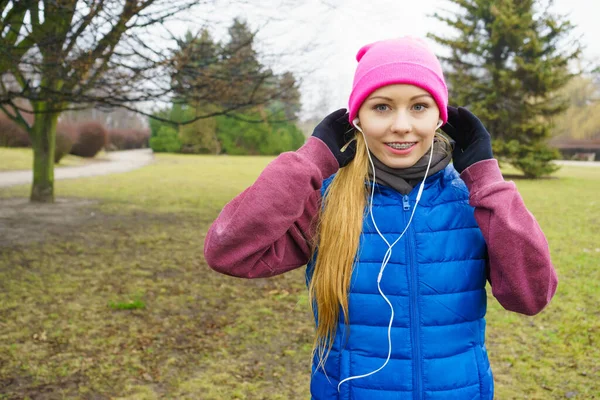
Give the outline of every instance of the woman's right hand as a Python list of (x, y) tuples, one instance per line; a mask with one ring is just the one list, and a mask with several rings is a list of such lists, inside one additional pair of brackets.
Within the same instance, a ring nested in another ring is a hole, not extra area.
[(312, 136), (317, 137), (327, 145), (335, 157), (339, 164), (340, 168), (346, 166), (354, 157), (356, 153), (356, 141), (354, 140), (355, 131), (348, 121), (348, 114), (346, 109), (342, 108), (330, 114), (321, 121), (314, 129)]

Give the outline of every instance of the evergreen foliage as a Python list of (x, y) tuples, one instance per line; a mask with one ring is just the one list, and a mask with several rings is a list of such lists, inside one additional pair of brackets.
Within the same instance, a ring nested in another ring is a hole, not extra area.
[[(153, 119), (150, 123), (152, 134), (150, 141), (151, 148), (157, 152), (181, 152), (201, 154), (260, 155), (277, 155), (283, 152), (297, 149), (304, 143), (305, 138), (301, 130), (292, 122), (285, 120), (285, 110), (272, 110), (261, 108), (255, 108), (247, 111), (205, 119), (201, 119), (190, 124), (183, 124), (177, 125), (163, 122)], [(196, 114), (197, 110), (189, 106), (174, 104), (171, 109), (164, 110), (156, 113), (162, 118), (180, 122), (188, 120)]]
[(447, 15), (433, 14), (456, 31), (455, 37), (444, 37), (434, 34), (428, 36), (449, 49), (450, 55), (441, 59), (448, 65), (446, 76), (449, 86), (451, 102), (455, 105), (466, 106), (482, 120), (492, 135), (495, 156), (500, 160), (510, 162), (531, 178), (554, 172), (557, 167), (550, 161), (559, 156), (558, 152), (550, 148), (545, 144), (551, 133), (552, 117), (561, 114), (568, 106), (568, 101), (557, 96), (558, 92), (570, 79), (569, 62), (579, 56), (581, 48), (576, 41), (569, 41), (574, 26), (565, 18), (550, 12), (551, 1), (539, 0), (448, 0), (458, 8), (457, 12)]
[[(303, 144), (305, 138), (294, 123), (301, 108), (299, 91), (296, 79), (290, 71), (277, 76), (271, 69), (262, 64), (255, 48), (255, 34), (244, 20), (235, 19), (228, 30), (229, 36), (227, 43), (216, 43), (208, 30), (203, 28), (196, 36), (189, 32), (178, 43), (179, 47), (174, 54), (175, 72), (171, 77), (171, 86), (176, 95), (170, 108), (158, 111), (155, 116), (176, 123), (170, 124), (154, 120), (150, 122), (153, 138), (159, 134), (173, 136), (173, 131), (162, 128), (166, 125), (178, 132), (177, 137), (181, 145), (176, 151), (193, 153), (267, 155), (275, 155), (285, 151), (295, 150)], [(164, 147), (162, 139), (151, 141), (151, 146)], [(229, 110), (226, 114), (220, 110)], [(232, 107), (238, 111), (231, 112)]]
[(180, 152), (182, 145), (179, 139), (178, 131), (173, 126), (165, 125), (161, 125), (158, 129), (155, 135), (150, 138), (150, 146), (154, 152), (168, 152), (173, 153)]
[[(282, 110), (274, 114), (265, 110), (252, 110), (242, 113), (217, 117), (217, 135), (222, 145), (223, 153), (234, 155), (277, 155), (283, 152), (297, 149), (304, 143), (305, 138), (302, 132), (295, 124), (288, 122), (270, 122), (284, 119), (284, 114)], [(251, 122), (259, 119), (263, 119), (261, 123)]]

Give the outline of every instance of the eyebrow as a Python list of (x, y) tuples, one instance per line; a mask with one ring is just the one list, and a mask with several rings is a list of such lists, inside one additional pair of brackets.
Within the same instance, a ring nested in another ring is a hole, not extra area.
[[(367, 99), (368, 100), (379, 99), (383, 99), (388, 101), (392, 101), (394, 100), (390, 98), (385, 96), (374, 96)], [(425, 97), (434, 98), (428, 93), (424, 93), (412, 97), (410, 100), (411, 101), (421, 97)]]

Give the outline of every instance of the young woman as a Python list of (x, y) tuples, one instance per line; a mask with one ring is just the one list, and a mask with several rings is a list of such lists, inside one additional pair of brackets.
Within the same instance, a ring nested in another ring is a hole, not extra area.
[[(493, 294), (507, 310), (532, 315), (542, 311), (555, 293), (558, 279), (551, 263), (546, 238), (512, 182), (505, 182), (492, 153), (490, 135), (477, 117), (464, 108), (449, 107), (447, 89), (439, 61), (422, 41), (413, 37), (375, 42), (360, 49), (348, 113), (344, 108), (327, 116), (315, 129), (313, 135), (299, 151), (282, 154), (267, 166), (255, 183), (227, 204), (208, 232), (205, 242), (205, 257), (211, 268), (229, 275), (250, 278), (274, 276), (307, 264), (307, 283), (316, 323), (315, 347), (310, 391), (313, 399), (493, 399), (493, 380), (485, 345), (486, 280), (490, 282)], [(436, 132), (440, 125), (453, 142)]]

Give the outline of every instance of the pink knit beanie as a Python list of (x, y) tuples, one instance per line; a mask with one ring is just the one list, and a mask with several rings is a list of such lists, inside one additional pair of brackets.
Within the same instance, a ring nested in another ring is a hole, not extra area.
[(445, 124), (448, 117), (447, 113), (448, 93), (441, 66), (439, 61), (423, 40), (411, 37), (380, 41), (366, 45), (359, 50), (356, 57), (358, 64), (355, 74), (352, 92), (349, 101), (349, 121), (352, 122), (357, 115), (362, 104), (372, 92), (384, 86), (392, 84), (411, 84), (422, 88), (430, 93), (436, 102), (440, 112), (440, 117)]

